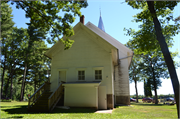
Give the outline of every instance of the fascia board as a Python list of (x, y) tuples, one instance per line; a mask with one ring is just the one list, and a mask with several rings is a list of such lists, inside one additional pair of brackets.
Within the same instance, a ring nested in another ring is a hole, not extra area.
[[(57, 49), (60, 50), (58, 47), (60, 45), (60, 43), (62, 43), (61, 41), (57, 41), (57, 43), (55, 43), (48, 51), (45, 52), (45, 56), (49, 57), (49, 58), (52, 58), (53, 54), (55, 53), (55, 50), (57, 50)], [(81, 22), (78, 23), (73, 27), (74, 32), (76, 32), (79, 29), (80, 26), (83, 26), (83, 24)], [(66, 36), (63, 36), (62, 39), (66, 39)], [(57, 51), (56, 52), (57, 52)]]
[(52, 54), (58, 45), (59, 45), (60, 41), (56, 41), (58, 42), (54, 44), (49, 50), (45, 52), (45, 55), (49, 57), (50, 58), (52, 58)]
[[(85, 26), (92, 30), (94, 32), (98, 35), (104, 39), (120, 51), (118, 52), (119, 56), (119, 59), (123, 57), (122, 55), (127, 56), (129, 55), (127, 54), (130, 54), (130, 56), (133, 56), (133, 51), (129, 49), (129, 48), (125, 46), (121, 43), (105, 32), (100, 29), (90, 22), (88, 22)], [(132, 58), (133, 57), (128, 57), (129, 61), (128, 63), (130, 67), (130, 65), (132, 60)]]
[(94, 32), (104, 39), (112, 45), (118, 49), (122, 51), (124, 51), (122, 53), (126, 52), (125, 53), (126, 56), (127, 52), (134, 52), (128, 48), (118, 41), (108, 34), (100, 29), (90, 22), (89, 22), (84, 26), (86, 26)]

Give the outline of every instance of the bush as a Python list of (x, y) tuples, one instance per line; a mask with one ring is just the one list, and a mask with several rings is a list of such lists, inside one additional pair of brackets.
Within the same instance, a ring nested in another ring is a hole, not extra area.
[(11, 102), (12, 100), (8, 98), (3, 98), (2, 97), (1, 102)]

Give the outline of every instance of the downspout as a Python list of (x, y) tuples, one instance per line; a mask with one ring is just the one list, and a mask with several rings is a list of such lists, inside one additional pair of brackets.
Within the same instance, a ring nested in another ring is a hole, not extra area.
[[(119, 50), (117, 48), (117, 57), (118, 55), (117, 60), (118, 65), (114, 65), (114, 83), (115, 81), (115, 67), (120, 65), (119, 60)], [(116, 99), (115, 90), (115, 86), (114, 88), (114, 107), (116, 104)]]
[[(117, 49), (118, 59), (117, 58), (118, 62), (118, 65), (114, 65), (114, 69), (115, 71), (115, 67), (118, 66), (119, 66), (120, 63), (119, 60), (129, 58), (127, 57), (132, 57), (133, 59), (134, 53), (133, 51), (133, 54), (130, 56), (129, 56), (119, 59), (119, 53)], [(128, 68), (129, 70), (132, 60), (132, 59), (131, 60), (130, 64)], [(115, 72), (114, 75), (115, 77)], [(115, 80), (115, 79), (114, 78), (114, 80)]]
[(134, 51), (132, 57), (129, 67), (128, 68), (129, 70), (132, 62), (132, 60), (134, 55)]
[(115, 67), (119, 65), (120, 64), (119, 61), (119, 50), (117, 48), (117, 57), (118, 55), (117, 61), (118, 65), (114, 65), (114, 81), (115, 79)]

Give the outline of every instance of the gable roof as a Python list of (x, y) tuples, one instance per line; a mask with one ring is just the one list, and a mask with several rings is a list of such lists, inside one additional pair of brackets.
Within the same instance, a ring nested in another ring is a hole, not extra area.
[(115, 39), (111, 36), (105, 32), (104, 32), (97, 27), (95, 25), (90, 22), (88, 22), (85, 26), (87, 27), (98, 35), (100, 36), (105, 40), (115, 47), (120, 50), (120, 49), (124, 51), (133, 52), (132, 50), (131, 50), (127, 47), (121, 43), (117, 40)]
[[(125, 46), (121, 43), (115, 39), (105, 32), (103, 31), (99, 28), (90, 22), (89, 22), (85, 25), (84, 25), (80, 22), (78, 23), (74, 26), (73, 30), (76, 31), (78, 30), (78, 26), (79, 27), (86, 29), (88, 31), (90, 31), (94, 33), (100, 37), (113, 46), (118, 50), (118, 59), (124, 59), (128, 58), (129, 66), (130, 66), (132, 60), (133, 52), (133, 51), (129, 49), (129, 48)], [(52, 57), (52, 53), (58, 48), (59, 50), (59, 47), (58, 47), (61, 42), (62, 41), (59, 41), (49, 49), (45, 54), (46, 56), (50, 58)], [(65, 36), (62, 37), (65, 38)]]

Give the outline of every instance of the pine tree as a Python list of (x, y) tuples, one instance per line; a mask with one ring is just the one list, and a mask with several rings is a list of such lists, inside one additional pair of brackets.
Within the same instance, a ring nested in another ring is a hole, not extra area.
[(3, 65), (1, 65), (3, 68), (1, 80), (1, 97), (3, 97), (4, 81), (4, 77), (6, 69), (6, 65), (5, 64), (7, 56), (7, 47), (8, 49), (7, 43), (12, 33), (14, 22), (12, 20), (13, 15), (12, 14), (12, 10), (10, 6), (4, 1), (1, 1), (1, 15), (0, 19), (1, 25), (1, 51), (3, 58), (1, 61), (1, 64)]
[[(31, 23), (27, 23), (28, 27), (27, 32), (29, 36), (28, 42), (27, 44), (27, 48), (25, 50), (26, 53), (24, 61), (24, 70), (22, 83), (21, 90), (21, 94), (20, 101), (22, 101), (24, 96), (24, 92), (25, 86), (26, 77), (29, 67), (27, 66), (31, 64), (30, 61), (31, 59), (32, 61), (31, 57), (32, 58), (30, 55), (33, 51), (33, 46), (35, 42), (41, 42), (46, 38), (45, 36), (46, 32), (45, 30), (41, 28), (37, 28)], [(29, 58), (30, 56), (31, 58)]]

